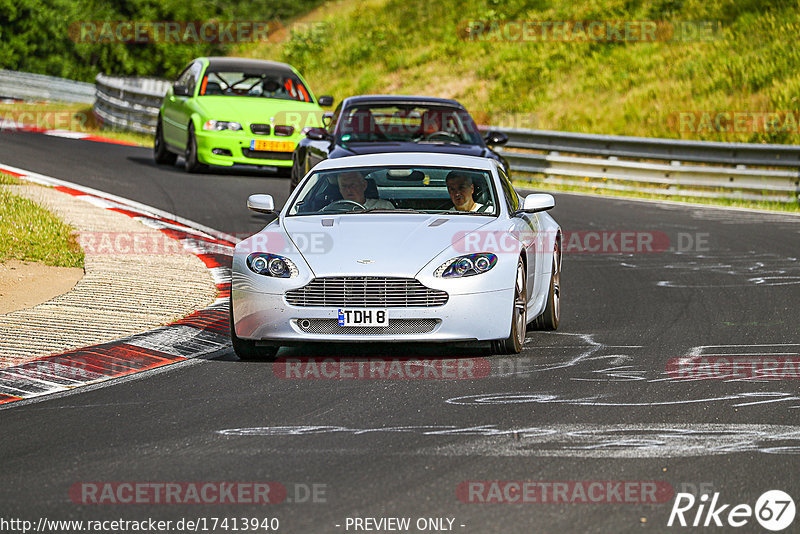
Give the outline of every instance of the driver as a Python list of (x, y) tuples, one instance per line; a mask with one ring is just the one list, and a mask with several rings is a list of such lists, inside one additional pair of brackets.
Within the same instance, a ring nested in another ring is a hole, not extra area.
[(389, 201), (377, 198), (365, 198), (365, 192), (368, 184), (366, 180), (359, 171), (346, 171), (338, 174), (338, 186), (343, 199), (355, 202), (361, 205), (366, 209), (395, 209), (395, 206)]
[(474, 184), (472, 176), (468, 173), (457, 171), (451, 171), (446, 178), (447, 189), (456, 211), (480, 212), (484, 211), (486, 207), (482, 204), (476, 203), (473, 198), (474, 190)]

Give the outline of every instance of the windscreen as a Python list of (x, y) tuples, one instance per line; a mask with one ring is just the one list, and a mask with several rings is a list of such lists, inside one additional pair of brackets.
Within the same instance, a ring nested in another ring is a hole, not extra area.
[(358, 214), (379, 212), (406, 213), (444, 213), (483, 216), (496, 216), (499, 212), (492, 176), (489, 171), (442, 167), (393, 166), (389, 167), (351, 168), (316, 172), (305, 181), (287, 213), (287, 216), (330, 214)]
[(336, 132), (337, 142), (344, 144), (362, 142), (418, 142), (482, 145), (482, 139), (471, 117), (465, 110), (451, 107), (437, 106), (390, 104), (377, 103), (359, 105), (347, 108), (343, 111), (338, 123)]
[(214, 71), (206, 73), (201, 83), (199, 96), (239, 96), (256, 97), (307, 102), (312, 102), (309, 92), (300, 80), (294, 75), (284, 72), (271, 72)]

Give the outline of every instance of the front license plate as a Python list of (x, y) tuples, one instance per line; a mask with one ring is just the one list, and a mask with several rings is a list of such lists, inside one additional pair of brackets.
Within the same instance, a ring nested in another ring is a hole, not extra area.
[(376, 326), (388, 326), (388, 312), (384, 309), (372, 309), (338, 309), (338, 320), (339, 326), (363, 327)]
[(295, 143), (291, 141), (278, 141), (258, 139), (255, 139), (251, 141), (250, 150), (259, 151), (292, 152), (295, 147)]

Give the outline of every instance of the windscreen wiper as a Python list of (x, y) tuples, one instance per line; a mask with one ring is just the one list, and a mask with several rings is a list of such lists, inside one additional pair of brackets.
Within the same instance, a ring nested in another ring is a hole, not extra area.
[(358, 210), (353, 210), (348, 213), (420, 213), (420, 211), (414, 209), (406, 208), (397, 208), (393, 209), (381, 208), (370, 208), (372, 209)]

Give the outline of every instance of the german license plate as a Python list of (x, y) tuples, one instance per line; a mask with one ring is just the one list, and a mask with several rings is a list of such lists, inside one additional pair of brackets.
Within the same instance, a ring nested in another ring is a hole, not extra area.
[(338, 320), (339, 326), (361, 327), (378, 326), (388, 326), (388, 312), (384, 309), (338, 309)]
[(278, 141), (258, 139), (251, 140), (250, 150), (265, 151), (288, 152), (294, 151), (295, 143), (291, 141)]

